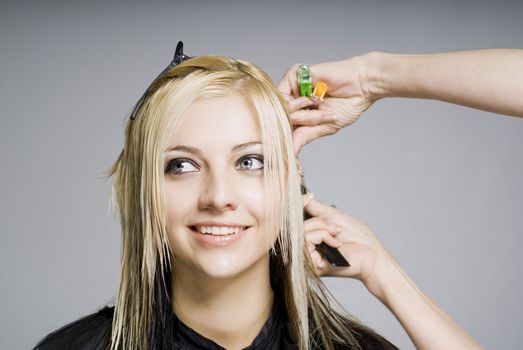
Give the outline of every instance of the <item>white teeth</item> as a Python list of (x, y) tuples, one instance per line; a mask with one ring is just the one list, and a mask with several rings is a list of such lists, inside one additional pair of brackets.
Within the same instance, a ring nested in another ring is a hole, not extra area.
[(238, 233), (244, 229), (244, 227), (228, 227), (208, 226), (195, 226), (196, 230), (203, 234), (220, 235), (225, 235), (234, 234)]

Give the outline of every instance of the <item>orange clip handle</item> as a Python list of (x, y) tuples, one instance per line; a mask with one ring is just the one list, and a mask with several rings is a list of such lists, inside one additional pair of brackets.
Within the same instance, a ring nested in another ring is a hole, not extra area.
[(312, 94), (316, 99), (323, 100), (324, 95), (325, 96), (327, 89), (327, 84), (324, 82), (318, 82), (316, 85)]

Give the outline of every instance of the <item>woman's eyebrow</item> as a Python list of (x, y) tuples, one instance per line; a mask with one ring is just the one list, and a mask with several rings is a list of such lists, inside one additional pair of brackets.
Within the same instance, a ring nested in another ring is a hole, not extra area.
[(174, 151), (179, 151), (194, 154), (198, 155), (201, 154), (201, 151), (197, 148), (189, 146), (182, 145), (178, 145), (173, 147), (168, 148), (165, 152), (166, 153)]
[(239, 144), (235, 146), (232, 148), (232, 152), (236, 152), (241, 151), (245, 149), (259, 145), (262, 145), (262, 143), (258, 141), (253, 141), (251, 142), (250, 142)]
[[(176, 145), (178, 146), (171, 147), (167, 149), (165, 153), (171, 152), (174, 151), (180, 151), (197, 155), (201, 155), (202, 154), (201, 150), (195, 147), (183, 145)], [(245, 149), (259, 145), (262, 145), (262, 142), (258, 141), (250, 141), (252, 142), (248, 142), (236, 145), (232, 148), (232, 152), (236, 152), (241, 151)]]

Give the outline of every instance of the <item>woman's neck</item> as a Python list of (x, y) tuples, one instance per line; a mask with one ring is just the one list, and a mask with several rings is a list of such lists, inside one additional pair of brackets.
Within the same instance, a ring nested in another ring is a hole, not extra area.
[(174, 298), (173, 309), (179, 319), (185, 324), (203, 336), (210, 339), (228, 349), (239, 349), (249, 346), (255, 338), (270, 315), (273, 304), (273, 294), (270, 283), (269, 259), (268, 255), (240, 274), (230, 278), (215, 278), (192, 271), (185, 273), (179, 269), (173, 268), (173, 294)]

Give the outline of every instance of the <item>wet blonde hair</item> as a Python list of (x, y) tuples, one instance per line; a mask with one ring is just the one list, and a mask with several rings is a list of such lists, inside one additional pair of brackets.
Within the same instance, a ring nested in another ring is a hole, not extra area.
[(125, 145), (117, 160), (108, 172), (114, 176), (112, 198), (120, 218), (122, 229), (121, 279), (115, 305), (110, 344), (110, 349), (152, 349), (151, 335), (155, 330), (154, 313), (158, 308), (158, 289), (168, 296), (170, 287), (166, 281), (172, 261), (167, 234), (166, 203), (164, 191), (164, 165), (163, 154), (182, 114), (195, 99), (239, 93), (246, 97), (255, 108), (261, 130), (264, 154), (264, 177), (266, 192), (266, 216), (269, 229), (280, 233), (271, 251), (271, 278), (276, 298), (280, 298), (288, 315), (294, 339), (300, 350), (315, 348), (334, 349), (335, 343), (361, 350), (359, 337), (363, 334), (380, 337), (344, 312), (335, 311), (331, 306), (331, 300), (340, 308), (315, 272), (306, 249), (303, 234), (303, 206), (300, 185), (292, 144), (292, 132), (288, 117), (287, 103), (269, 77), (257, 67), (247, 62), (219, 56), (200, 56), (188, 60), (169, 70), (155, 80), (141, 105), (133, 113), (133, 120), (129, 119), (125, 131)]

